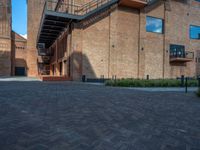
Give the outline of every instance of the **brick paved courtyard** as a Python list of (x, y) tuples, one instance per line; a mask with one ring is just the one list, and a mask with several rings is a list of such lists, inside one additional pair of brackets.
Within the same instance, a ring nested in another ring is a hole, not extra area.
[(74, 83), (69, 82), (63, 83), (22, 82), (0, 82), (0, 150), (200, 150), (200, 100), (192, 93), (187, 94), (180, 92), (149, 92), (118, 88), (105, 87), (100, 85), (93, 85)]

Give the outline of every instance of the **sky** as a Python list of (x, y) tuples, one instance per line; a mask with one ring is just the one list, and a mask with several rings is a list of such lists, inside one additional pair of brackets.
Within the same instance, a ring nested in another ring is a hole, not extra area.
[(150, 32), (162, 33), (163, 31), (163, 20), (161, 19), (149, 17), (147, 17), (146, 28), (147, 31)]
[(26, 0), (12, 0), (12, 28), (13, 30), (26, 38), (27, 36), (27, 7)]

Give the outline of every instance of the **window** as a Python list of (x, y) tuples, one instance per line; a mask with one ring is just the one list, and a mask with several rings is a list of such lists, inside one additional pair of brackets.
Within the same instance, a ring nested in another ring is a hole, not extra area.
[(163, 30), (164, 26), (164, 22), (163, 19), (161, 19), (153, 17), (147, 16), (146, 19), (146, 31), (148, 32), (161, 33), (162, 35), (164, 28)]
[(170, 56), (175, 57), (185, 58), (185, 54), (186, 56), (185, 51), (185, 46), (181, 45), (179, 45), (171, 44), (170, 47)]
[(200, 0), (195, 0), (199, 2), (200, 2)]
[(196, 26), (192, 25), (190, 27), (190, 39), (200, 39), (200, 26)]

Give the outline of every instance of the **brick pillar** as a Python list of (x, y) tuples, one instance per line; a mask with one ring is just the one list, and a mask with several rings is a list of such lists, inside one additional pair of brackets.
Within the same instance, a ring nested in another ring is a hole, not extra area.
[(82, 75), (82, 29), (78, 28), (78, 27), (75, 23), (74, 25), (74, 29), (72, 31), (71, 51), (70, 55), (71, 61), (71, 76), (73, 80), (79, 80), (80, 82)]
[(145, 23), (146, 17), (144, 13), (144, 12), (141, 11), (140, 13), (139, 20), (140, 24), (139, 22), (140, 29), (139, 36), (139, 40), (138, 55), (138, 78), (144, 78), (145, 74), (145, 37), (146, 33), (144, 32), (147, 32), (143, 29), (145, 29), (146, 21)]
[(37, 60), (37, 55), (38, 57), (36, 45), (38, 31), (42, 14), (43, 7), (44, 5), (44, 1), (46, 0), (28, 0), (28, 24), (27, 31), (28, 29), (27, 50), (27, 60), (28, 72), (28, 76), (32, 76), (34, 77), (38, 75)]

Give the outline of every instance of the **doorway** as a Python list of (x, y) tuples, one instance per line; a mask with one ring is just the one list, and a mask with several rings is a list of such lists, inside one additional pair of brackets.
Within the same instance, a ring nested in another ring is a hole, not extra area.
[(61, 61), (59, 64), (59, 65), (60, 77), (62, 75), (63, 69), (63, 65)]
[(15, 67), (15, 76), (26, 76), (26, 71), (25, 67)]

